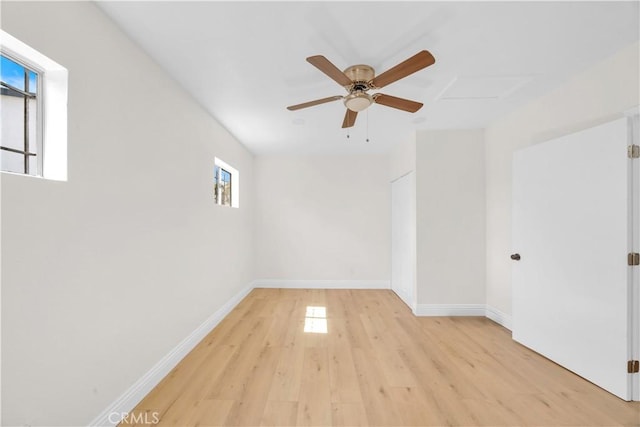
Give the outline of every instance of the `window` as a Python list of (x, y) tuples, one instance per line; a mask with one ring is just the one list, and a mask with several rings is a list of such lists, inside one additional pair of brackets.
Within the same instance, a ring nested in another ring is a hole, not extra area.
[(1, 171), (41, 177), (63, 181), (67, 179), (67, 101), (68, 73), (65, 68), (0, 29), (0, 167)]
[(214, 176), (214, 199), (216, 204), (224, 206), (239, 207), (239, 173), (236, 169), (219, 159), (215, 157)]
[(0, 79), (1, 127), (0, 150), (2, 150), (1, 169), (9, 172), (22, 173), (28, 175), (41, 175), (41, 132), (38, 125), (38, 118), (41, 105), (38, 87), (41, 80), (37, 72), (3, 54), (0, 57)]
[(227, 206), (231, 206), (231, 174), (227, 171), (221, 167), (217, 166), (216, 169), (216, 203)]

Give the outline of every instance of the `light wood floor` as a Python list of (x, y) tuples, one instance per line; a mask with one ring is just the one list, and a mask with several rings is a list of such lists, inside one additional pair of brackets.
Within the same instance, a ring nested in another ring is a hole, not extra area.
[[(623, 401), (513, 341), (509, 331), (484, 318), (416, 318), (392, 292), (387, 290), (278, 290), (256, 289), (175, 368), (140, 404), (132, 413), (158, 412), (161, 426), (241, 426), (292, 426), (296, 425), (385, 426), (595, 426), (640, 425), (640, 404)], [(322, 310), (306, 307), (326, 307), (327, 333), (304, 332), (307, 313), (316, 317), (311, 326), (322, 328)]]

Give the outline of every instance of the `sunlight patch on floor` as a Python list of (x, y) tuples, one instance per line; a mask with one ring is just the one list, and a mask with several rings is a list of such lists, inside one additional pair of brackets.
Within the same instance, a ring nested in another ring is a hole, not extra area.
[(304, 332), (309, 333), (322, 333), (326, 334), (328, 332), (326, 314), (326, 307), (318, 306), (307, 306), (306, 309)]

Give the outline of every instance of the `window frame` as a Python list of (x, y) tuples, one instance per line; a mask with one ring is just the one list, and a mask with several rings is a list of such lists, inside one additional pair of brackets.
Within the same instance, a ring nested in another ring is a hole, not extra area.
[[(227, 171), (222, 167), (217, 165), (215, 166), (216, 170), (216, 204), (224, 206), (232, 206), (233, 187), (232, 176), (231, 172)], [(228, 195), (229, 202), (227, 205), (224, 201), (224, 197), (221, 197), (221, 187), (225, 187), (225, 183), (229, 183), (228, 189), (229, 197)], [(228, 175), (228, 181), (224, 179), (224, 174)]]
[(67, 181), (68, 172), (67, 145), (67, 130), (68, 70), (59, 64), (33, 48), (0, 29), (0, 51), (4, 56), (25, 66), (38, 74), (38, 96), (41, 102), (37, 119), (36, 128), (40, 130), (39, 135), (39, 162), (37, 175), (28, 174), (5, 171), (0, 171), (0, 173), (61, 181)]
[[(240, 182), (240, 176), (239, 171), (217, 157), (214, 157), (214, 186), (215, 190), (214, 195), (214, 201), (216, 205), (234, 208), (239, 208)], [(220, 204), (218, 196), (215, 192), (217, 191), (221, 173), (217, 172), (219, 170), (224, 171), (230, 175), (230, 195), (231, 205)]]
[[(8, 52), (3, 45), (0, 49), (0, 55), (5, 57), (37, 75), (36, 94), (35, 98), (36, 102), (36, 123), (35, 127), (36, 163), (36, 168), (35, 175), (26, 171), (18, 172), (6, 171), (2, 170), (3, 173), (7, 173), (37, 177), (43, 177), (44, 161), (44, 146), (43, 142), (44, 126), (44, 93), (43, 95), (44, 86), (43, 82), (44, 78), (44, 70), (31, 62), (22, 58), (21, 56)], [(8, 151), (21, 154), (25, 157), (29, 155), (23, 151), (13, 150), (15, 149), (2, 148), (2, 151)], [(23, 139), (31, 140), (31, 136), (27, 133), (23, 135)]]

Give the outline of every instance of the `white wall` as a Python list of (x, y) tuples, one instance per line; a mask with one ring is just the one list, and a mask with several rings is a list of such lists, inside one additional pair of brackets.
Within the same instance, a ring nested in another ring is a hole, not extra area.
[[(60, 182), (3, 174), (2, 182), (2, 425), (85, 425), (217, 309), (252, 281), (253, 157), (116, 28), (91, 2), (52, 3), (2, 2), (2, 28), (69, 69), (69, 182)], [(215, 206), (212, 194), (212, 173), (215, 155), (237, 168), (242, 175), (241, 209)]]
[(3, 302), (2, 301), (2, 261), (3, 257), (2, 246), (1, 242), (3, 237), (2, 232), (2, 222), (3, 224), (2, 215), (2, 202), (3, 194), (2, 190), (3, 186), (3, 182), (2, 178), (4, 174), (0, 173), (0, 425), (3, 425), (2, 421), (3, 419), (2, 403), (3, 399), (2, 392), (2, 386), (3, 382), (2, 373), (2, 360), (3, 356), (2, 343), (2, 332), (4, 328), (2, 324), (2, 320), (3, 316), (2, 309)]
[(258, 214), (255, 223), (255, 275), (257, 279), (310, 280), (390, 280), (390, 194), (388, 178), (388, 157), (380, 155), (363, 156), (260, 156), (255, 159), (256, 206)]
[(511, 315), (511, 261), (508, 256), (518, 248), (511, 248), (511, 169), (513, 152), (521, 148), (596, 125), (622, 116), (624, 111), (639, 104), (639, 53), (640, 45), (635, 43), (571, 79), (559, 88), (497, 121), (487, 128), (485, 133), (486, 151), (487, 212), (486, 219), (487, 245), (487, 304)]
[(484, 146), (482, 130), (451, 130), (447, 131), (420, 131), (416, 135), (417, 256), (417, 290), (418, 304), (485, 304), (485, 187)]
[(412, 132), (409, 138), (406, 139), (397, 143), (389, 153), (389, 181), (393, 181), (402, 176), (416, 169), (416, 132)]
[[(412, 172), (409, 183), (410, 189), (409, 202), (409, 231), (411, 238), (409, 251), (408, 255), (401, 246), (396, 248), (400, 253), (392, 254), (391, 287), (395, 287), (393, 282), (395, 275), (394, 270), (393, 260), (397, 257), (409, 256), (409, 264), (411, 281), (408, 298), (412, 306), (411, 308), (415, 313), (415, 306), (417, 303), (417, 266), (416, 205), (416, 132), (411, 132), (411, 134), (407, 139), (397, 142), (389, 154), (389, 180), (392, 186), (394, 181)], [(392, 246), (392, 252), (394, 249), (393, 242), (395, 237), (402, 240), (401, 234), (398, 236), (391, 236)], [(393, 224), (390, 232), (393, 234)], [(401, 261), (396, 265), (402, 266)]]

